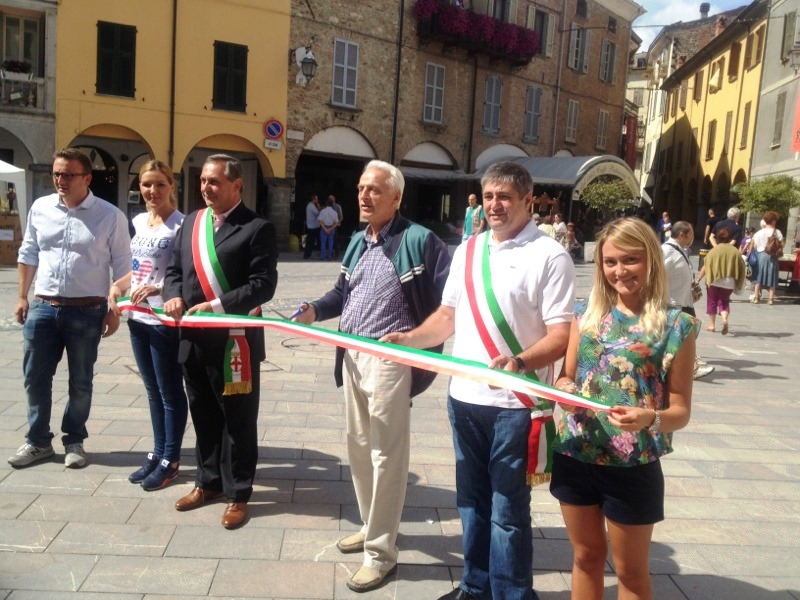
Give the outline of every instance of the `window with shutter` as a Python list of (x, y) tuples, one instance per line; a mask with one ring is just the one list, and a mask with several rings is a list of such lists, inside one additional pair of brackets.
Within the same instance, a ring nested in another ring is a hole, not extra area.
[(609, 119), (609, 111), (599, 110), (598, 126), (596, 144), (596, 149), (605, 150), (607, 145), (607, 138)]
[(689, 154), (689, 165), (694, 166), (696, 162), (697, 158), (698, 142), (698, 128), (692, 128), (692, 136), (690, 149)]
[(248, 53), (247, 46), (218, 41), (214, 41), (214, 94), (212, 104), (214, 109), (241, 112), (246, 112), (247, 57)]
[(715, 144), (716, 130), (717, 120), (711, 120), (708, 125), (708, 134), (706, 154), (705, 158), (709, 161), (713, 159), (714, 155)]
[(780, 58), (782, 62), (789, 59), (796, 36), (796, 31), (797, 11), (791, 11), (784, 15), (783, 32)]
[(443, 122), (443, 100), (445, 77), (445, 66), (432, 63), (427, 63), (426, 68), (426, 76), (423, 117), (423, 121), (427, 123), (440, 124)]
[(730, 82), (734, 80), (738, 77), (739, 66), (741, 51), (741, 42), (734, 42), (731, 47), (730, 56), (727, 73)]
[(744, 150), (747, 146), (749, 133), (749, 124), (751, 112), (751, 102), (747, 102), (745, 105), (742, 123), (742, 127), (740, 143), (740, 148)]
[(682, 110), (686, 110), (688, 91), (688, 80), (682, 80), (680, 88), (680, 96), (679, 105)]
[(788, 92), (784, 91), (777, 95), (774, 126), (772, 143), (772, 147), (780, 146), (781, 142), (787, 94)]
[(135, 71), (136, 37), (137, 31), (135, 26), (99, 21), (97, 25), (97, 66), (96, 93), (127, 97), (135, 97)]
[(526, 102), (525, 127), (523, 138), (525, 142), (532, 143), (538, 140), (541, 98), (542, 90), (540, 87), (527, 85)]
[(694, 81), (693, 99), (696, 101), (700, 101), (702, 99), (704, 72), (702, 69), (695, 74)]
[(483, 133), (490, 135), (496, 135), (499, 133), (502, 90), (502, 80), (496, 76), (489, 76), (486, 80), (484, 108), (483, 123)]
[(349, 108), (356, 108), (357, 79), (358, 67), (359, 45), (354, 42), (336, 37), (334, 45), (331, 104)]
[(579, 102), (572, 100), (568, 100), (568, 111), (566, 128), (565, 141), (573, 143), (577, 141), (577, 136), (579, 116)]
[(728, 111), (726, 115), (723, 144), (722, 149), (721, 155), (727, 155), (729, 148), (729, 143), (731, 132), (733, 115), (733, 111)]

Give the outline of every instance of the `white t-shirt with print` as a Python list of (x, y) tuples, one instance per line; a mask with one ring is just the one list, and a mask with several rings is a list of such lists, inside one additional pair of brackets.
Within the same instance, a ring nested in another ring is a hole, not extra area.
[[(176, 209), (165, 223), (157, 227), (150, 227), (148, 223), (149, 213), (143, 213), (136, 216), (132, 221), (135, 231), (131, 241), (132, 265), (130, 294), (140, 286), (162, 284), (165, 276), (165, 271), (171, 259), (174, 248), (176, 234), (184, 219), (184, 215)], [(161, 324), (156, 318), (146, 314), (131, 311), (130, 318), (143, 323), (153, 325)], [(161, 295), (147, 297), (147, 301), (151, 308), (163, 308), (164, 302)]]

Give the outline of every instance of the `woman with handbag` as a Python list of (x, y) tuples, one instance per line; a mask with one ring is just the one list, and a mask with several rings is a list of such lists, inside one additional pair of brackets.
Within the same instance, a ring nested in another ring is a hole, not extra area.
[(753, 250), (757, 252), (758, 259), (757, 274), (755, 281), (754, 293), (750, 303), (756, 304), (760, 303), (762, 287), (769, 288), (768, 304), (773, 306), (775, 292), (777, 287), (779, 270), (779, 259), (782, 254), (783, 242), (782, 233), (775, 227), (779, 216), (775, 211), (766, 211), (763, 216), (765, 226), (754, 235), (750, 244)]
[(706, 311), (709, 317), (708, 331), (714, 331), (717, 312), (722, 318), (722, 334), (726, 336), (729, 331), (730, 299), (734, 291), (739, 292), (744, 287), (746, 267), (737, 248), (729, 243), (731, 238), (731, 231), (727, 227), (723, 227), (718, 230), (716, 237), (719, 243), (707, 254), (703, 267), (698, 276), (698, 280), (706, 279), (707, 285), (707, 294)]
[(670, 307), (662, 252), (656, 234), (643, 220), (627, 217), (607, 224), (598, 236), (594, 285), (588, 300), (577, 301), (568, 347), (557, 386), (565, 391), (614, 400), (617, 405), (608, 412), (595, 412), (563, 405), (556, 415), (557, 436), (554, 446), (551, 492), (559, 501), (573, 550), (572, 598), (602, 598), (603, 594), (608, 538), (618, 578), (619, 598), (653, 598), (649, 570), (649, 552), (654, 524), (664, 519), (664, 480), (659, 458), (672, 451), (671, 434), (689, 423), (697, 320), (675, 307)]

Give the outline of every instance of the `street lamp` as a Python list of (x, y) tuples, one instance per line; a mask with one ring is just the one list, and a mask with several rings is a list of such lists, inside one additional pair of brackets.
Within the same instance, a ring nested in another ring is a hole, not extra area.
[(790, 52), (790, 60), (792, 68), (793, 68), (796, 76), (799, 70), (800, 72), (800, 40), (796, 40)]
[(293, 61), (299, 70), (296, 76), (296, 84), (304, 86), (315, 76), (318, 64), (311, 51), (311, 45), (306, 46), (300, 46), (294, 50), (289, 50), (290, 62)]
[(318, 65), (310, 49), (309, 49), (305, 56), (301, 61), (300, 65), (303, 76), (309, 81), (315, 76)]

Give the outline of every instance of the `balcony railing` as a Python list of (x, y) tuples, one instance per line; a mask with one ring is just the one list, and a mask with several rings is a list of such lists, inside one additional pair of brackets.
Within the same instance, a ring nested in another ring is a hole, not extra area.
[(37, 112), (43, 111), (45, 106), (45, 79), (31, 76), (32, 75), (4, 71), (0, 71), (0, 110), (31, 110)]
[(540, 48), (540, 42), (536, 33), (532, 30), (496, 19), (489, 15), (477, 13), (450, 2), (442, 0), (417, 0), (414, 9), (417, 20), (417, 33), (420, 38), (438, 41), (447, 46), (453, 46), (465, 49), (471, 52), (486, 55), (492, 60), (503, 61), (514, 67), (521, 67), (529, 64)]

